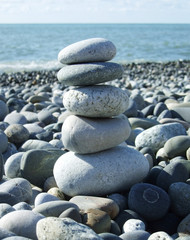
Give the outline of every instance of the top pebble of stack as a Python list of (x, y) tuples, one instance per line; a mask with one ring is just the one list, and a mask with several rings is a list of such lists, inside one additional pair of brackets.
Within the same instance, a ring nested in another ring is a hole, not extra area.
[(114, 44), (110, 41), (106, 39), (102, 38), (93, 38), (81, 41), (80, 41), (70, 45), (63, 49), (62, 49), (58, 55), (58, 61), (64, 64), (84, 63), (95, 62), (103, 62), (111, 60), (116, 54), (116, 48)]

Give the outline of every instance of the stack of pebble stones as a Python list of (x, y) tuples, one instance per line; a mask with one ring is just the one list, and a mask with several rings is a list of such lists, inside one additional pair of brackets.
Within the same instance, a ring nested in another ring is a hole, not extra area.
[(59, 53), (58, 58), (61, 63), (66, 64), (58, 73), (58, 80), (65, 85), (70, 86), (65, 92), (63, 96), (63, 103), (65, 107), (71, 114), (65, 121), (62, 127), (62, 138), (63, 144), (70, 152), (63, 155), (58, 159), (54, 167), (54, 176), (59, 189), (69, 196), (73, 196), (81, 194), (99, 196), (128, 189), (134, 184), (142, 180), (147, 174), (149, 170), (149, 165), (147, 160), (140, 152), (121, 144), (126, 141), (130, 134), (131, 130), (129, 122), (126, 116), (121, 114), (128, 109), (129, 99), (127, 92), (119, 88), (109, 85), (102, 84), (102, 83), (121, 78), (123, 73), (123, 69), (121, 65), (111, 62), (106, 62), (113, 58), (116, 53), (116, 49), (113, 43), (105, 39), (99, 38), (92, 38), (71, 45), (65, 48)]

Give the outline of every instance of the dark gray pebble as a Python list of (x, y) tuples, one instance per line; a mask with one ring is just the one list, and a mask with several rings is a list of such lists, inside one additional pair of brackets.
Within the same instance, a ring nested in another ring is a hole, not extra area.
[(129, 192), (128, 199), (128, 203), (129, 209), (135, 211), (145, 219), (145, 220), (150, 221), (158, 220), (162, 218), (168, 211), (170, 206), (170, 199), (167, 193), (162, 189), (154, 185), (145, 183), (138, 183), (134, 185), (133, 185)]
[(123, 239), (118, 236), (112, 233), (100, 233), (99, 235), (102, 239), (107, 240), (121, 240)]

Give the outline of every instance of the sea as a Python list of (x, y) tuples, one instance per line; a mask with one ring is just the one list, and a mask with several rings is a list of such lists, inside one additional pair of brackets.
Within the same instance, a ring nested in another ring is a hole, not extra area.
[(69, 45), (78, 41), (90, 38), (102, 37), (111, 40), (115, 45), (117, 49), (117, 53), (115, 57), (112, 61), (120, 63), (139, 62), (148, 62), (152, 61), (157, 62), (163, 62), (179, 60), (190, 60), (190, 24), (0, 24), (0, 72), (14, 72), (21, 71), (42, 70), (59, 69), (62, 65), (57, 61), (57, 56), (60, 50)]

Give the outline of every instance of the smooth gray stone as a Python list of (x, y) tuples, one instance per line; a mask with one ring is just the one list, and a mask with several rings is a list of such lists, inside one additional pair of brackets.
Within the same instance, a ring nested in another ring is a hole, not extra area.
[(58, 200), (56, 201), (51, 201), (43, 203), (37, 206), (33, 209), (34, 212), (39, 213), (45, 216), (45, 217), (49, 217), (51, 216), (55, 217), (59, 217), (61, 213), (68, 209), (69, 208), (73, 207), (77, 209), (79, 212), (79, 209), (77, 205), (73, 203), (63, 200)]
[(53, 175), (53, 169), (54, 165), (58, 158), (64, 154), (65, 152), (59, 149), (55, 149), (51, 148), (53, 149), (42, 150), (38, 149), (37, 150), (33, 149), (28, 151), (23, 154), (20, 164), (20, 167), (21, 175), (26, 179), (36, 186), (41, 187), (43, 187), (45, 180)]
[(111, 62), (96, 62), (94, 63), (89, 63), (77, 64), (65, 66), (61, 69), (59, 71), (57, 75), (58, 80), (64, 85), (67, 86), (81, 86), (92, 85), (100, 83), (102, 83), (121, 78), (123, 73), (123, 67), (119, 64)]
[(4, 168), (5, 175), (9, 178), (12, 178), (21, 177), (20, 169), (20, 165), (21, 159), (24, 153), (25, 152), (20, 152), (16, 153), (10, 156), (5, 163)]
[(159, 102), (159, 104), (158, 102), (154, 108), (153, 113), (153, 115), (158, 116), (165, 110), (168, 110), (167, 106), (165, 106), (167, 105), (161, 102)]
[(43, 219), (38, 222), (37, 225), (36, 229), (38, 240), (42, 240), (46, 239), (50, 240), (61, 239), (66, 239), (71, 240), (69, 239), (76, 240), (80, 239), (91, 240), (102, 240), (102, 238), (97, 235), (91, 228), (82, 224), (78, 223), (71, 219), (67, 218), (62, 218), (64, 219), (52, 217), (48, 217), (48, 218)]
[(14, 205), (14, 204), (18, 203), (17, 197), (16, 196), (6, 192), (0, 191), (0, 203), (6, 203), (10, 205)]
[(0, 130), (4, 131), (9, 125), (8, 123), (4, 122), (0, 122)]
[(24, 202), (20, 202), (14, 205), (13, 206), (14, 209), (17, 210), (32, 210), (32, 208), (28, 203)]
[(40, 121), (38, 120), (38, 116), (37, 113), (28, 111), (21, 111), (21, 112), (25, 117), (27, 119), (27, 123), (32, 123)]
[(82, 223), (82, 218), (79, 212), (76, 208), (70, 207), (72, 208), (69, 208), (64, 211), (60, 214), (59, 218), (70, 218), (75, 221), (79, 223)]
[(173, 107), (172, 110), (173, 110), (179, 114), (184, 120), (190, 123), (190, 117), (189, 110), (190, 112), (190, 107)]
[(10, 125), (13, 124), (22, 124), (22, 125), (27, 123), (27, 121), (26, 117), (22, 114), (15, 111), (12, 112), (6, 115), (5, 120), (4, 118), (4, 122), (6, 122), (10, 124)]
[(17, 235), (12, 232), (7, 230), (6, 230), (2, 228), (0, 228), (0, 239), (5, 239), (12, 236), (16, 236)]
[(2, 155), (3, 155), (4, 162), (6, 162), (7, 159), (14, 154), (18, 152), (17, 148), (16, 147), (13, 143), (8, 142), (8, 146), (6, 150)]
[[(34, 104), (30, 103), (26, 104), (21, 110), (21, 112), (26, 112), (35, 113), (36, 110)], [(24, 97), (23, 98), (24, 100)]]
[(51, 144), (45, 141), (33, 139), (30, 139), (28, 140), (24, 143), (22, 145), (19, 149), (19, 151), (21, 151), (25, 152), (31, 150), (40, 150), (51, 149), (54, 147)]
[(138, 113), (136, 104), (134, 100), (130, 98), (129, 101), (129, 105), (127, 109), (124, 113), (124, 116), (125, 114), (128, 118), (131, 117), (137, 117)]
[(181, 182), (177, 182), (172, 184), (171, 184), (168, 191), (171, 201), (171, 209), (176, 215), (180, 217), (184, 217), (188, 214), (190, 213), (190, 185), (186, 183)]
[(170, 159), (175, 157), (178, 156), (186, 156), (186, 152), (187, 150), (190, 146), (190, 136), (176, 136), (172, 138), (171, 138), (166, 142), (164, 146), (164, 150), (167, 155)]
[(0, 219), (0, 228), (2, 228), (6, 230), (11, 231), (16, 234), (20, 236), (21, 236), (35, 240), (38, 240), (36, 234), (36, 226), (38, 221), (44, 218), (45, 217), (40, 214), (32, 212), (34, 211), (26, 210), (17, 210), (19, 211), (14, 211), (7, 214)]
[[(139, 152), (132, 148), (122, 146), (118, 146), (101, 152), (87, 155), (77, 154), (70, 152), (66, 153), (59, 158), (56, 162), (53, 170), (55, 179), (57, 184), (61, 191), (70, 196), (73, 196), (81, 194), (84, 195), (102, 195), (109, 194), (115, 192), (124, 191), (130, 188), (134, 184), (138, 182), (143, 180), (146, 176), (149, 170), (149, 164), (146, 158)], [(128, 173), (126, 176), (126, 172)]]
[(2, 217), (10, 212), (15, 211), (15, 209), (10, 205), (6, 203), (0, 203), (0, 218), (2, 218)]
[(149, 240), (173, 240), (173, 238), (165, 232), (161, 231), (153, 233), (152, 233), (148, 239)]
[(40, 122), (42, 122), (46, 125), (53, 123), (57, 122), (56, 121), (56, 119), (49, 110), (45, 109), (44, 109), (39, 112), (38, 113), (38, 118)]
[(49, 101), (49, 97), (45, 96), (36, 95), (32, 95), (31, 98), (30, 96), (28, 100), (27, 98), (27, 101), (34, 104), (35, 103), (47, 101)]
[(158, 220), (165, 216), (165, 215), (168, 211), (170, 206), (170, 199), (168, 195), (163, 189), (151, 184), (145, 183), (138, 183), (134, 185), (133, 185), (129, 192), (128, 199), (128, 203), (129, 209), (130, 209), (136, 212), (141, 216), (147, 221), (153, 221)]
[(159, 150), (159, 149), (163, 147), (167, 140), (175, 136), (182, 135), (186, 135), (186, 131), (182, 124), (178, 123), (168, 123), (170, 124), (158, 125), (157, 125), (145, 130), (137, 136), (135, 140), (135, 144), (137, 148), (149, 147), (155, 152)]
[(113, 86), (105, 85), (95, 85), (97, 86), (92, 86), (75, 88), (71, 89), (64, 93), (63, 98), (63, 103), (66, 109), (71, 112), (75, 115), (79, 115), (89, 117), (109, 117), (116, 116), (123, 113), (128, 107), (129, 97), (125, 91), (120, 89)]
[(8, 146), (8, 139), (5, 133), (3, 132), (5, 131), (0, 130), (0, 153), (3, 153), (7, 150)]
[(122, 240), (120, 237), (112, 233), (100, 233), (99, 235), (102, 239), (107, 240)]
[(114, 44), (110, 41), (106, 39), (102, 38), (92, 38), (84, 40), (72, 44), (64, 48), (59, 52), (58, 57), (58, 61), (64, 64), (68, 64), (90, 62), (103, 62), (111, 60), (116, 54), (116, 48)]
[(4, 101), (0, 100), (0, 121), (2, 121), (6, 116), (9, 112), (8, 106), (7, 105)]
[(46, 131), (40, 126), (36, 123), (30, 123), (22, 125), (28, 130), (30, 134), (29, 138), (31, 139), (32, 138), (36, 138), (36, 135), (41, 133)]
[(4, 172), (4, 162), (2, 154), (0, 152), (0, 182), (2, 180)]
[[(171, 119), (172, 118), (172, 114), (170, 110), (165, 110), (161, 112), (157, 119), (157, 121), (161, 121), (160, 120), (166, 118), (170, 118)], [(164, 120), (162, 120), (162, 121), (163, 121)]]
[(28, 130), (21, 124), (12, 124), (8, 126), (5, 131), (4, 131), (8, 138), (8, 141), (12, 143), (19, 144), (20, 144), (28, 140), (29, 139), (29, 135), (30, 135)]
[(118, 193), (115, 193), (111, 194), (107, 196), (108, 198), (113, 200), (119, 207), (120, 211), (125, 210), (123, 209), (127, 209), (127, 197), (126, 197), (123, 195)]
[(161, 124), (157, 121), (152, 119), (145, 118), (131, 117), (129, 119), (130, 124), (132, 129), (139, 128), (147, 129), (156, 125)]
[(155, 106), (154, 104), (151, 104), (147, 106), (140, 111), (144, 114), (144, 117), (146, 117), (150, 115), (153, 115), (153, 111)]
[(15, 179), (11, 179), (5, 182), (0, 185), (0, 192), (5, 192), (12, 195), (16, 197), (17, 201), (18, 202), (27, 201), (25, 202), (30, 201), (30, 200), (32, 196), (32, 190), (31, 185), (26, 179), (20, 178), (13, 178)]
[(157, 178), (156, 185), (160, 187), (166, 191), (167, 191), (170, 185), (175, 182), (184, 182), (188, 179), (189, 175), (189, 174), (186, 167), (181, 163), (179, 162), (172, 162), (174, 163), (169, 163), (159, 174)]
[(98, 119), (82, 117), (71, 115), (65, 121), (62, 127), (62, 141), (65, 148), (76, 153), (85, 154), (89, 153), (93, 153), (108, 149), (118, 145), (123, 142), (129, 137), (131, 130), (130, 125), (127, 118), (124, 115), (124, 118), (120, 117), (112, 118), (100, 118)]
[(34, 203), (35, 207), (46, 202), (52, 201), (56, 201), (60, 199), (48, 193), (43, 192), (41, 193), (40, 193), (36, 196), (35, 201)]
[(125, 233), (123, 233), (123, 234), (119, 236), (122, 240), (133, 240), (131, 239), (136, 240), (148, 240), (148, 239), (150, 235), (151, 234), (146, 231), (140, 230), (136, 230), (138, 231), (133, 231)]
[(140, 110), (144, 109), (147, 105), (144, 100), (144, 98), (140, 95), (141, 94), (135, 91), (132, 91), (132, 93), (130, 97), (132, 100), (133, 98), (133, 102), (134, 100), (136, 104), (138, 110)]
[(111, 220), (111, 226), (110, 233), (111, 233), (118, 236), (121, 234), (121, 230), (117, 222), (113, 220)]
[(63, 149), (64, 147), (62, 140), (54, 139), (52, 139), (49, 143), (54, 147), (59, 149)]

